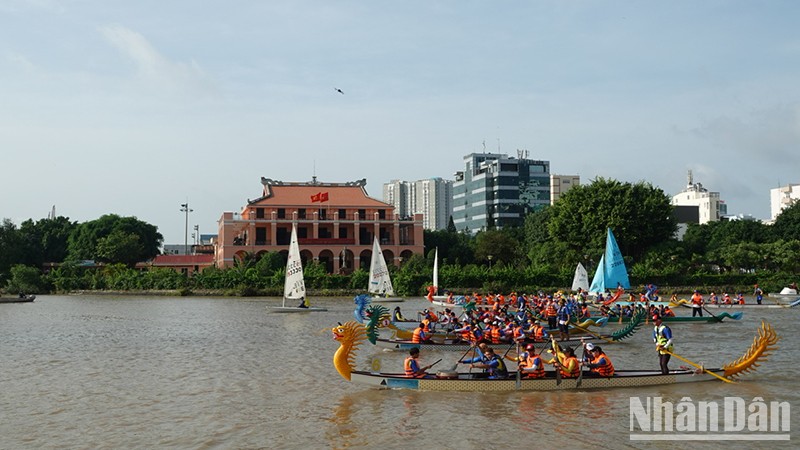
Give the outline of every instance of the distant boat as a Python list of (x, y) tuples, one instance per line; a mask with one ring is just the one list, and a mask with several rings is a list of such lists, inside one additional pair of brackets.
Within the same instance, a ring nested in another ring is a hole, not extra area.
[(370, 267), (368, 292), (373, 295), (372, 302), (402, 302), (404, 299), (395, 296), (388, 268), (376, 235), (374, 239)]
[(608, 228), (605, 251), (601, 258), (589, 289), (589, 293), (596, 294), (603, 293), (607, 290), (614, 290), (620, 287), (624, 289), (630, 289), (630, 284), (625, 263), (614, 236), (610, 228)]
[[(268, 312), (277, 313), (299, 313), (319, 311), (327, 311), (327, 308), (315, 307), (311, 307), (307, 297), (304, 282), (303, 270), (296, 229), (296, 226), (293, 225), (290, 245), (286, 268), (284, 293), (282, 306), (278, 307), (267, 306)], [(299, 306), (293, 307), (286, 307), (286, 299), (301, 302)]]
[(35, 300), (36, 296), (32, 294), (16, 297), (0, 297), (0, 303), (23, 303), (32, 302)]
[(572, 291), (577, 291), (580, 289), (585, 292), (588, 292), (589, 288), (588, 279), (588, 274), (584, 266), (580, 263), (578, 263), (575, 272), (572, 285)]

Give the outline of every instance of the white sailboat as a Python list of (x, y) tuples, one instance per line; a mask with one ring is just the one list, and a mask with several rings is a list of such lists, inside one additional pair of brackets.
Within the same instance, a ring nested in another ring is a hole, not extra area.
[(463, 306), (463, 304), (453, 303), (448, 303), (448, 296), (444, 295), (439, 295), (438, 278), (438, 246), (435, 251), (433, 270), (433, 285), (429, 288), (429, 292), (426, 298), (431, 304), (432, 308), (437, 311), (444, 311), (446, 308), (460, 313)]
[[(307, 297), (303, 274), (303, 270), (296, 230), (296, 226), (293, 225), (289, 250), (287, 261), (283, 301), (282, 306), (278, 307), (267, 307), (268, 312), (277, 313), (300, 313), (318, 311), (327, 311), (327, 308), (317, 307), (311, 307)], [(286, 306), (286, 299), (302, 302), (298, 307)]]
[(579, 262), (576, 268), (573, 280), (572, 287), (572, 291), (578, 291), (579, 287), (583, 292), (588, 292), (589, 288), (588, 278), (588, 274), (584, 266)]
[(380, 245), (376, 236), (373, 243), (372, 255), (370, 268), (368, 292), (373, 295), (371, 302), (402, 302), (404, 299), (395, 296), (389, 272)]

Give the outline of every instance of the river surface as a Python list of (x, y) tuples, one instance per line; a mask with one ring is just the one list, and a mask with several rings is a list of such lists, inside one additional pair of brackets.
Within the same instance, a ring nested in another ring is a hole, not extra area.
[[(344, 381), (332, 366), (332, 356), (338, 347), (329, 330), (339, 322), (353, 320), (352, 298), (314, 299), (314, 305), (327, 307), (329, 311), (305, 314), (267, 314), (265, 307), (281, 303), (275, 298), (198, 298), (78, 295), (74, 296), (40, 296), (30, 304), (0, 304), (0, 449), (106, 449), (389, 448), (666, 448), (798, 448), (800, 437), (792, 427), (789, 442), (644, 442), (631, 440), (631, 398), (661, 397), (665, 401), (722, 401), (727, 396), (789, 403), (794, 417), (800, 409), (797, 324), (800, 308), (746, 311), (743, 320), (712, 325), (673, 324), (677, 354), (716, 368), (741, 356), (748, 349), (762, 320), (770, 322), (782, 338), (779, 349), (740, 383), (709, 382), (667, 386), (596, 391), (489, 393), (448, 393), (376, 390)], [(651, 338), (652, 328), (647, 326), (624, 344), (604, 346), (618, 369), (658, 369)], [(366, 370), (372, 357), (379, 357), (384, 371), (400, 372), (405, 354), (381, 351), (367, 343), (362, 345), (356, 364)], [(423, 365), (443, 358), (438, 368), (451, 368), (461, 352), (422, 352)], [(407, 317), (424, 308), (426, 301), (413, 299), (399, 304)], [(673, 369), (683, 363), (673, 359)]]

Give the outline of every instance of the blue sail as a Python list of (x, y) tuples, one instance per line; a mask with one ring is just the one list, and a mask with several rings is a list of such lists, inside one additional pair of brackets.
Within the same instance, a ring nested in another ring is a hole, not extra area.
[(626, 289), (630, 289), (630, 284), (625, 263), (614, 236), (609, 227), (607, 234), (606, 247), (604, 255), (601, 258), (596, 271), (589, 290), (590, 293), (601, 293), (607, 290), (613, 290), (619, 287)]
[(608, 227), (605, 257), (606, 265), (606, 272), (605, 276), (606, 286), (610, 289), (615, 289), (619, 286), (625, 289), (630, 289), (630, 284), (624, 260), (615, 238), (610, 228)]
[(604, 264), (604, 254), (601, 258), (596, 271), (593, 278), (588, 292), (594, 294), (601, 293), (605, 292), (605, 271), (603, 270)]

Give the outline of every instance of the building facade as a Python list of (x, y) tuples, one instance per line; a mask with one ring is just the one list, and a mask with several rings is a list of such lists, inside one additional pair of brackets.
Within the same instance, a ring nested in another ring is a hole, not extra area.
[(394, 180), (383, 185), (383, 200), (395, 207), (395, 211), (402, 217), (407, 217), (417, 214), (422, 214), (423, 220), (423, 228), (429, 230), (437, 230), (446, 229), (452, 212), (452, 180), (446, 180), (437, 177), (413, 182)]
[(464, 170), (456, 172), (453, 187), (453, 220), (457, 230), (467, 230), (473, 233), (483, 229), (523, 226), (525, 216), (530, 212), (550, 204), (550, 162), (546, 161), (528, 159), (528, 151), (519, 151), (516, 159), (505, 154), (475, 153), (464, 156)]
[(372, 252), (373, 237), (377, 236), (387, 263), (398, 265), (415, 254), (422, 255), (424, 251), (422, 216), (400, 217), (391, 205), (369, 197), (365, 189), (366, 179), (343, 183), (321, 183), (315, 179), (310, 182), (285, 182), (262, 178), (263, 191), (260, 197), (248, 201), (238, 213), (224, 212), (219, 220), (214, 259), (216, 267), (231, 267), (237, 259), (266, 252), (278, 252), (287, 257), (292, 227), (296, 225), (303, 264), (313, 260), (325, 265), (329, 273), (348, 273), (358, 267), (368, 270)]
[(700, 183), (694, 183), (691, 169), (688, 172), (688, 183), (684, 190), (672, 197), (671, 204), (682, 206), (698, 206), (699, 224), (722, 220), (720, 219), (727, 214), (727, 207), (724, 202), (720, 198), (719, 192), (712, 192), (707, 189)]
[(550, 180), (550, 205), (554, 204), (560, 197), (564, 193), (572, 187), (580, 185), (580, 177), (576, 175), (551, 175)]
[(800, 184), (789, 184), (789, 185), (776, 188), (770, 190), (770, 204), (771, 218), (770, 220), (774, 222), (778, 215), (786, 208), (796, 201), (800, 200)]

